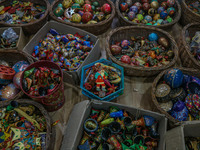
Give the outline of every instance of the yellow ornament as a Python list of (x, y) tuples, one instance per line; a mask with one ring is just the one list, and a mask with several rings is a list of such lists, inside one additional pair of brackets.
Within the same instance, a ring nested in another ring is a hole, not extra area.
[(70, 7), (70, 5), (71, 7), (73, 3), (72, 0), (63, 0), (62, 4), (65, 9), (66, 7), (66, 9)]
[(21, 136), (21, 131), (19, 129), (15, 128), (11, 128), (11, 129), (14, 133), (14, 137), (13, 135), (12, 141), (14, 141), (20, 138)]
[(71, 21), (75, 23), (80, 23), (81, 21), (81, 15), (77, 13), (74, 13), (71, 18)]

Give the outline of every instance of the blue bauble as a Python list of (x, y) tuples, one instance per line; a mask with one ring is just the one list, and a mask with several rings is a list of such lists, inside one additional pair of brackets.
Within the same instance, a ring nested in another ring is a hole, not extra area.
[(165, 11), (165, 8), (163, 7), (159, 7), (157, 11), (158, 11), (159, 14), (164, 11)]
[(172, 69), (171, 69), (165, 73), (167, 74), (164, 75), (164, 79), (167, 84), (171, 86), (171, 88), (177, 88), (181, 86), (183, 82), (183, 74), (181, 70), (174, 68)]
[(150, 116), (144, 115), (143, 118), (144, 116), (145, 125), (148, 126), (152, 126), (154, 124), (155, 120), (154, 118)]
[(171, 113), (171, 116), (180, 121), (186, 121), (188, 116), (188, 111), (187, 107), (186, 107), (184, 102), (180, 101), (178, 101), (174, 104), (173, 109)]
[(167, 11), (163, 11), (160, 13), (160, 17), (163, 19), (166, 19), (168, 15)]
[(149, 22), (153, 21), (152, 20), (152, 17), (149, 15), (147, 15), (143, 18)]
[(121, 110), (119, 111), (110, 113), (110, 117), (115, 118), (119, 118), (117, 117), (122, 118), (123, 116), (123, 111)]
[(136, 15), (138, 12), (138, 7), (136, 6), (131, 6), (129, 10), (129, 11), (133, 11)]
[(158, 39), (158, 35), (156, 33), (153, 33), (149, 34), (149, 38), (148, 36), (149, 41), (157, 41)]

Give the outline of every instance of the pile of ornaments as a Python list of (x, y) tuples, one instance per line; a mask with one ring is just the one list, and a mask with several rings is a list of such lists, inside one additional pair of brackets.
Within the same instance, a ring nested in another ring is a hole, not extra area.
[(166, 0), (159, 4), (158, 0), (143, 0), (133, 3), (133, 1), (131, 0), (125, 0), (125, 2), (122, 2), (120, 5), (120, 9), (122, 14), (126, 19), (131, 21), (135, 23), (140, 23), (148, 25), (155, 25), (155, 26), (164, 24), (171, 23), (173, 20), (176, 13), (175, 4), (175, 0)]
[(185, 74), (180, 70), (175, 68), (168, 70), (164, 76), (164, 81), (162, 81), (157, 85), (155, 94), (160, 105), (160, 107), (170, 114), (171, 114), (171, 116), (180, 121), (184, 121), (188, 120), (190, 121), (195, 120), (199, 120), (200, 118), (200, 96), (199, 98), (200, 92), (200, 79), (196, 77)]
[(41, 113), (35, 106), (27, 104), (19, 104), (15, 101), (13, 101), (6, 107), (4, 107), (0, 108), (0, 119), (1, 117), (0, 126), (0, 149), (4, 150), (7, 149), (16, 149), (20, 150), (29, 149), (36, 149), (45, 150), (46, 148), (46, 121), (44, 117)]
[(194, 12), (198, 14), (200, 14), (200, 2), (198, 1), (194, 1), (196, 2), (192, 2), (188, 3), (188, 7)]
[(191, 38), (189, 35), (188, 29), (186, 32), (186, 41), (189, 46), (190, 46), (190, 50), (192, 54), (197, 60), (198, 61), (200, 62), (200, 31), (197, 31), (194, 36), (194, 37)]
[(123, 150), (127, 149), (140, 150), (145, 149), (152, 150), (157, 147), (159, 140), (160, 136), (157, 132), (157, 126), (158, 122), (153, 117), (145, 115), (137, 118), (127, 111), (114, 106), (110, 106), (109, 110), (100, 109), (96, 109), (92, 108), (89, 118), (85, 120), (84, 125), (84, 131), (83, 136), (78, 147), (79, 150), (103, 149), (105, 150), (110, 149)]
[(93, 48), (93, 44), (90, 40), (90, 35), (82, 36), (77, 33), (75, 35), (71, 34), (60, 34), (54, 29), (50, 29), (49, 33), (47, 33), (47, 35), (44, 40), (41, 40), (38, 45), (34, 47), (34, 52), (33, 50), (32, 56), (40, 60), (48, 60), (54, 62), (60, 66), (63, 70), (64, 71), (76, 71), (81, 65), (89, 54), (91, 49)]
[(189, 149), (194, 150), (199, 150), (200, 148), (200, 137), (191, 137), (187, 136), (186, 138), (185, 136), (185, 146), (186, 150), (191, 150)]
[(25, 70), (23, 75), (22, 78), (22, 87), (24, 91), (30, 95), (35, 97), (38, 96), (44, 96), (49, 94), (53, 92), (60, 85), (61, 81), (61, 74), (59, 70), (51, 68), (45, 67), (38, 67), (36, 68), (34, 67), (28, 70)]
[(29, 2), (30, 1), (26, 2), (15, 0), (13, 0), (9, 6), (1, 6), (0, 9), (0, 21), (2, 21), (9, 24), (24, 24), (33, 22), (41, 18), (44, 14), (46, 10), (46, 8), (47, 7), (43, 6)]
[(29, 63), (26, 61), (20, 61), (15, 64), (6, 62), (6, 61), (1, 60), (0, 63), (0, 100), (2, 101), (11, 99), (15, 97), (20, 91), (20, 79), (21, 75), (25, 69), (29, 66)]
[(55, 9), (54, 11), (54, 15), (60, 19), (65, 21), (68, 22), (86, 24), (94, 24), (109, 18), (111, 14), (111, 9), (112, 11), (110, 4), (106, 3), (105, 3), (101, 6), (99, 2), (98, 1), (94, 1), (92, 2), (89, 0), (63, 0), (62, 5), (60, 2), (58, 5)]
[(119, 89), (120, 89), (121, 79), (121, 73), (118, 69), (108, 65), (101, 63), (96, 63), (88, 69), (85, 74), (84, 85), (85, 89), (91, 92), (101, 98), (105, 97), (115, 92)]
[(157, 67), (169, 64), (171, 60), (172, 60), (174, 56), (174, 52), (170, 49), (170, 45), (168, 40), (164, 37), (160, 37), (155, 33), (150, 33), (148, 37), (148, 38), (143, 37), (139, 36), (135, 37), (131, 37), (131, 39), (127, 40), (127, 39), (120, 41), (122, 42), (116, 41), (112, 41), (112, 44), (110, 48), (111, 52), (115, 58), (119, 60), (124, 63), (129, 64), (133, 66), (153, 67)]
[(1, 35), (0, 40), (0, 48), (12, 48), (16, 47), (19, 36), (17, 34), (12, 28), (9, 28), (5, 30), (4, 31)]

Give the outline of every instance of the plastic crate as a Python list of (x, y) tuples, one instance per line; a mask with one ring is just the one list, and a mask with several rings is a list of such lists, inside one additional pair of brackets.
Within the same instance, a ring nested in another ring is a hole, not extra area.
[[(82, 68), (81, 83), (82, 94), (83, 94), (88, 97), (92, 99), (94, 99), (104, 101), (110, 101), (114, 99), (123, 94), (124, 86), (124, 71), (123, 67), (120, 66), (105, 59), (101, 59), (99, 60), (94, 62), (90, 64), (85, 66)], [(116, 92), (113, 93), (102, 98), (101, 98), (98, 96), (94, 94), (86, 89), (85, 90), (84, 83), (86, 77), (85, 75), (87, 70), (95, 64), (96, 63), (103, 63), (103, 64), (111, 66), (117, 68), (119, 71), (120, 69), (121, 75), (121, 81), (118, 88), (117, 88)]]

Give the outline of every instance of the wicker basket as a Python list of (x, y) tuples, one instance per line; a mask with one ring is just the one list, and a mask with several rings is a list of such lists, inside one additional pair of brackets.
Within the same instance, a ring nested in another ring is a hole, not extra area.
[(184, 26), (190, 23), (195, 23), (199, 22), (200, 24), (200, 15), (192, 11), (187, 5), (187, 4), (192, 2), (196, 2), (198, 0), (182, 0), (181, 6), (182, 10), (181, 18), (180, 20), (182, 25)]
[[(132, 25), (136, 26), (137, 25), (142, 26), (146, 26), (148, 25), (135, 23), (124, 18), (120, 10), (120, 4), (123, 2), (125, 2), (125, 0), (117, 0), (116, 3), (116, 10), (119, 20), (120, 24), (123, 26), (128, 26)], [(163, 29), (169, 31), (172, 29), (173, 25), (177, 23), (179, 20), (181, 16), (181, 8), (179, 2), (176, 0), (175, 8), (176, 10), (176, 14), (172, 22), (167, 24), (157, 26), (153, 26), (153, 27), (157, 27), (161, 29)], [(140, 1), (138, 0), (132, 0), (133, 4), (136, 2)], [(167, 1), (165, 0), (160, 0), (159, 3), (164, 2), (162, 1)]]
[(183, 28), (182, 33), (182, 35), (179, 43), (180, 51), (180, 56), (182, 63), (182, 64), (184, 67), (200, 69), (200, 64), (197, 60), (192, 54), (190, 51), (190, 47), (187, 43), (186, 41), (186, 37), (185, 35), (187, 30), (188, 30), (189, 36), (192, 37), (195, 35), (196, 31), (200, 31), (200, 24), (198, 23), (191, 23), (193, 24), (189, 24)]
[[(155, 107), (156, 108), (155, 111), (158, 111), (163, 114), (168, 118), (170, 127), (174, 127), (179, 125), (184, 124), (188, 122), (192, 122), (190, 121), (183, 121), (181, 122), (176, 119), (173, 117), (168, 113), (161, 108), (159, 104), (155, 95), (156, 88), (160, 81), (163, 81), (164, 74), (169, 70), (166, 70), (162, 72), (157, 76), (153, 82), (152, 87), (151, 96), (152, 94), (152, 100)], [(199, 71), (195, 69), (189, 68), (175, 67), (179, 69), (184, 73), (182, 74), (185, 74), (195, 76), (199, 78), (200, 78), (200, 76)]]
[[(51, 140), (51, 131), (52, 133), (51, 126), (51, 119), (48, 113), (41, 104), (35, 102), (27, 99), (19, 99), (14, 101), (18, 102), (20, 104), (28, 104), (33, 105), (40, 110), (41, 114), (45, 117), (47, 127), (46, 136), (46, 149), (51, 149), (50, 146), (51, 143), (55, 143), (53, 142), (55, 141)], [(0, 107), (5, 107), (11, 103), (8, 101), (4, 101), (4, 103), (2, 103), (1, 102)]]
[[(177, 45), (175, 41), (170, 34), (160, 29), (151, 27), (139, 26), (126, 26), (128, 27), (123, 27), (117, 28), (111, 31), (108, 36), (106, 42), (106, 49), (108, 57), (110, 57), (113, 62), (123, 67), (124, 67), (124, 71), (125, 75), (132, 76), (152, 76), (157, 74), (164, 70), (173, 66), (174, 66), (177, 60), (178, 56), (178, 49)], [(112, 54), (110, 50), (110, 46), (112, 41), (120, 41), (126, 39), (130, 39), (132, 35), (133, 36), (142, 36), (147, 37), (151, 32), (157, 33), (159, 37), (160, 36), (164, 37), (169, 41), (171, 49), (172, 49), (174, 53), (174, 57), (172, 61), (168, 64), (160, 67), (148, 67), (150, 68), (137, 66), (132, 66), (128, 64), (123, 63), (115, 58)]]
[[(47, 21), (49, 12), (50, 5), (48, 1), (46, 0), (19, 0), (21, 1), (30, 2), (41, 5), (46, 7), (46, 11), (44, 15), (39, 19), (33, 22), (32, 22), (25, 24), (9, 24), (4, 22), (0, 22), (0, 26), (9, 27), (22, 27), (24, 32), (28, 34), (33, 34), (37, 32)], [(2, 0), (4, 1), (0, 2), (0, 6), (4, 5), (5, 6), (9, 6), (13, 0)]]
[[(30, 64), (34, 62), (33, 61), (30, 56), (29, 56), (23, 52), (22, 51), (12, 50), (1, 50), (0, 53), (0, 60), (3, 60), (7, 62), (12, 66), (19, 61), (23, 61), (22, 60), (29, 62)], [(21, 90), (16, 96), (10, 99), (4, 101), (0, 101), (0, 105), (1, 105), (8, 102), (8, 103), (12, 100), (21, 98), (24, 94)]]
[[(62, 3), (63, 0), (56, 0), (56, 2), (55, 0), (51, 6), (50, 10), (50, 14), (51, 18), (59, 22), (79, 28), (87, 31), (93, 34), (98, 35), (102, 34), (107, 31), (110, 27), (112, 22), (115, 15), (115, 7), (112, 1), (110, 0), (98, 0), (99, 4), (102, 5), (105, 3), (107, 3), (111, 5), (112, 13), (111, 11), (111, 16), (107, 19), (102, 21), (95, 24), (80, 24), (76, 23), (66, 22), (57, 18), (54, 14), (53, 12), (55, 8), (56, 8), (59, 3)], [(95, 1), (97, 0), (91, 0), (91, 2)]]

